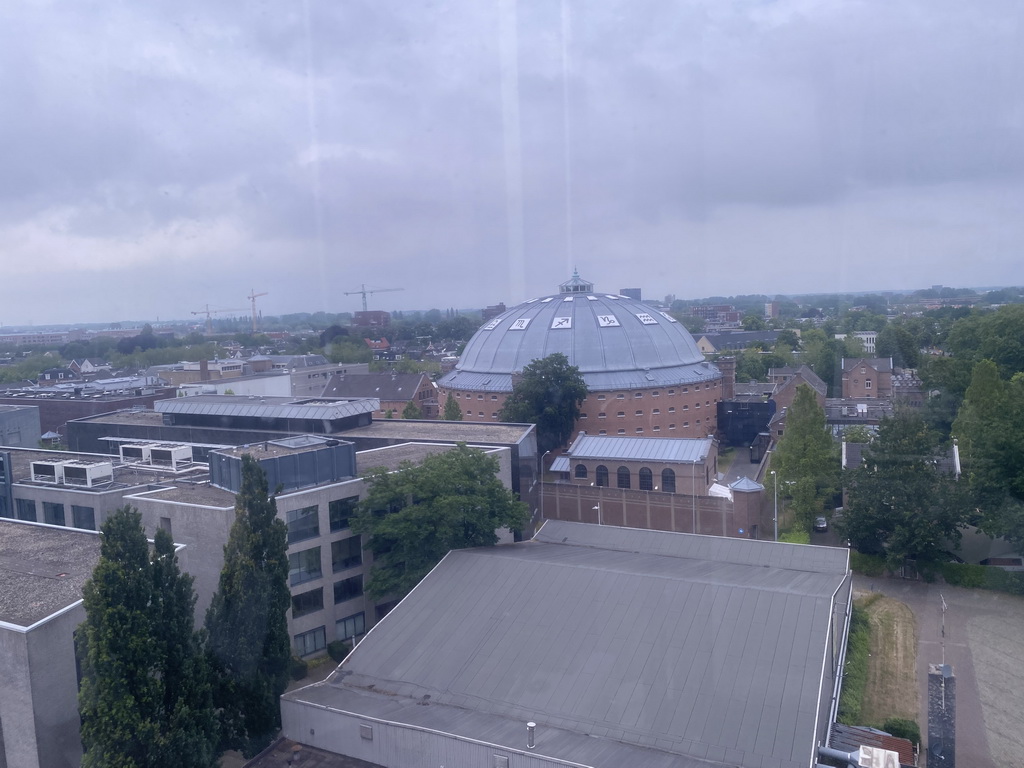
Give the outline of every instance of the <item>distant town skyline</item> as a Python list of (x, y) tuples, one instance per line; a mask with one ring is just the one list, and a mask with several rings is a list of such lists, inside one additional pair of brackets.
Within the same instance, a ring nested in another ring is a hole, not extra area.
[(907, 0), (893, 5), (790, 0), (725, 4), (708, 0), (533, 4), (455, 0), (425, 5), (398, 2), (240, 6), (216, 1), (125, 5), (98, 1), (77, 4), (17, 3), (0, 8), (0, 94), (8, 108), (0, 127), (0, 321), (4, 327), (190, 316), (205, 307), (245, 308), (254, 289), (263, 314), (358, 311), (360, 286), (404, 289), (370, 298), (369, 309), (511, 304), (552, 291), (577, 268), (603, 292), (638, 286), (646, 296), (770, 295), (898, 290), (908, 285), (1024, 285), (1024, 145), (1020, 140), (1024, 110), (1024, 19), (1015, 0)]

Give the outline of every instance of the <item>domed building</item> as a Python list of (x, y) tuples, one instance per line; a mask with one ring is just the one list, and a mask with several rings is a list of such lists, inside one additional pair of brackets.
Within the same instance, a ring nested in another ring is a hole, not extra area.
[(592, 284), (575, 275), (561, 286), (558, 294), (528, 300), (489, 321), (471, 338), (454, 370), (438, 380), (439, 402), (443, 405), (450, 393), (460, 405), (465, 421), (495, 421), (517, 375), (532, 361), (560, 352), (580, 370), (589, 391), (571, 440), (582, 430), (591, 435), (655, 436), (697, 438), (714, 434), (717, 427), (717, 403), (723, 398), (723, 376), (717, 367), (706, 361), (687, 329), (668, 314), (625, 296), (595, 292)]

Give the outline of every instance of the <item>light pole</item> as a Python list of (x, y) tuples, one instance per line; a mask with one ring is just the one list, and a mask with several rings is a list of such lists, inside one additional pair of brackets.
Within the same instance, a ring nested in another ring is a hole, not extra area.
[(777, 494), (778, 488), (777, 470), (771, 470), (771, 475), (773, 476), (774, 486), (774, 513), (773, 517), (774, 529), (774, 541), (778, 542), (778, 498)]
[(593, 510), (597, 510), (598, 512), (598, 524), (599, 526), (603, 524), (602, 521), (602, 517), (601, 513), (600, 504), (593, 506), (592, 508)]

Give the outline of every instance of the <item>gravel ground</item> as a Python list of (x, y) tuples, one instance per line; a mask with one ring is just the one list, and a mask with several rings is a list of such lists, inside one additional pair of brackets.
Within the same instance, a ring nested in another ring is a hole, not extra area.
[[(957, 723), (956, 730), (957, 764), (963, 768), (1024, 768), (1024, 737), (1021, 733), (1024, 714), (1024, 598), (983, 590), (968, 590), (950, 586), (895, 579), (865, 577), (856, 575), (853, 582), (858, 592), (877, 591), (906, 603), (914, 612), (918, 627), (918, 650), (919, 722), (924, 733), (927, 727), (927, 693), (928, 665), (943, 661), (952, 665), (957, 681)], [(946, 603), (943, 635), (942, 597)]]

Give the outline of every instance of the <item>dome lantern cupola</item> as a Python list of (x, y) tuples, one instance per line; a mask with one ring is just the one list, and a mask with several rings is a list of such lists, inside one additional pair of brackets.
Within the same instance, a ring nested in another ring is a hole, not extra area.
[(593, 284), (584, 280), (579, 276), (578, 271), (574, 269), (573, 275), (571, 279), (565, 282), (560, 284), (560, 294), (589, 293), (593, 292)]

